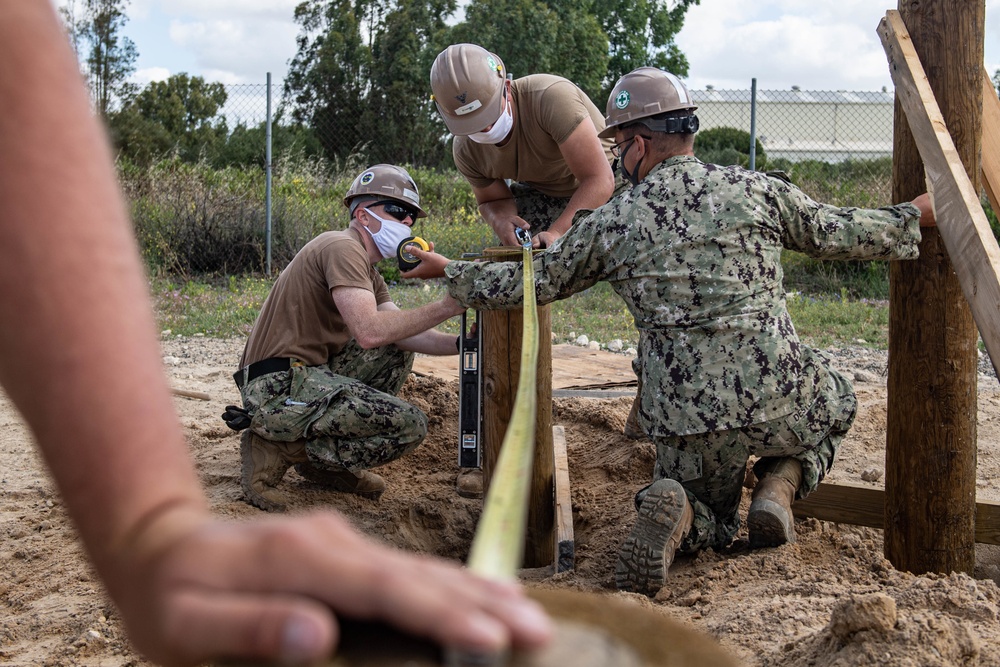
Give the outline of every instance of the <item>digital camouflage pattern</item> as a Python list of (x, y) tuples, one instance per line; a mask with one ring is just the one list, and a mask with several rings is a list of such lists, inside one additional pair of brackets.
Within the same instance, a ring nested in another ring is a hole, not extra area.
[(354, 472), (382, 465), (396, 459), (417, 447), (427, 433), (427, 417), (419, 409), (395, 397), (411, 371), (414, 355), (393, 345), (365, 350), (352, 340), (325, 365), (315, 366), (297, 365), (286, 371), (263, 375), (247, 383), (242, 392), (244, 407), (251, 415), (251, 430), (267, 440), (287, 442), (305, 439), (307, 452), (312, 460), (328, 467), (345, 468)]
[[(538, 304), (546, 304), (608, 280), (634, 318), (640, 336), (636, 369), (641, 381), (639, 424), (658, 445), (657, 475), (680, 479), (690, 491), (696, 478), (703, 482), (710, 505), (696, 506), (696, 527), (687, 546), (726, 543), (735, 532), (732, 499), (749, 451), (765, 456), (793, 455), (803, 462), (804, 481), (798, 492), (803, 496), (813, 489), (831, 465), (838, 445), (854, 416), (854, 394), (849, 382), (831, 369), (826, 361), (799, 341), (786, 307), (780, 260), (783, 247), (822, 259), (909, 259), (918, 256), (919, 210), (910, 203), (879, 209), (840, 208), (817, 203), (794, 186), (761, 173), (703, 163), (691, 156), (676, 156), (659, 163), (641, 182), (575, 223), (552, 247), (534, 258)], [(450, 294), (464, 305), (479, 309), (517, 307), (523, 299), (520, 264), (451, 262), (446, 269)], [(772, 452), (772, 445), (785, 437), (778, 432), (790, 431), (795, 437)]]
[(549, 196), (530, 186), (516, 182), (509, 185), (517, 206), (518, 216), (530, 224), (530, 232), (534, 235), (548, 230), (551, 225), (563, 212), (570, 201), (569, 197), (564, 198)]

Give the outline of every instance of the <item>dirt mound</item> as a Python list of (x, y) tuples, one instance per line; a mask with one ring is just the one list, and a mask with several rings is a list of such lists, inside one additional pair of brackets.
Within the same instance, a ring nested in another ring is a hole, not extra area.
[[(991, 578), (1000, 573), (994, 549), (979, 545), (975, 577), (964, 574), (916, 576), (895, 570), (883, 557), (881, 531), (808, 519), (797, 521), (798, 542), (775, 549), (750, 551), (745, 531), (727, 550), (677, 558), (668, 583), (655, 600), (614, 592), (613, 569), (617, 550), (634, 521), (633, 493), (648, 483), (655, 456), (653, 445), (620, 435), (632, 399), (557, 398), (553, 404), (553, 422), (565, 426), (569, 458), (576, 543), (576, 570), (556, 575), (525, 571), (530, 586), (608, 593), (669, 615), (713, 636), (745, 665), (1000, 665), (1000, 590)], [(0, 449), (3, 465), (0, 487), (0, 663), (16, 665), (146, 665), (124, 639), (121, 622), (85, 561), (60, 502), (22, 424), (5, 397), (0, 397)], [(431, 432), (415, 453), (380, 469), (389, 487), (378, 503), (329, 491), (289, 471), (283, 483), (293, 513), (325, 505), (344, 513), (360, 529), (401, 548), (462, 561), (466, 557), (481, 510), (481, 501), (459, 497), (453, 489), (457, 470), (457, 383), (432, 377), (411, 377), (401, 394), (428, 414)], [(236, 365), (243, 342), (198, 338), (164, 340), (164, 361), (174, 387), (210, 393), (210, 401), (178, 397), (176, 403), (199, 471), (215, 512), (228, 517), (252, 517), (260, 512), (243, 501), (239, 481), (239, 437), (218, 418), (225, 406), (240, 401), (229, 374)], [(879, 487), (884, 479), (885, 389), (878, 352), (833, 354), (847, 371), (855, 367), (860, 413), (829, 479)], [(995, 379), (980, 384), (979, 498), (1000, 500), (1000, 459), (997, 452), (1000, 399)]]

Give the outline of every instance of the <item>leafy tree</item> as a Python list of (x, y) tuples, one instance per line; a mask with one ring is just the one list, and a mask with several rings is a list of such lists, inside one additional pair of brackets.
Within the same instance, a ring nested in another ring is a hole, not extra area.
[(372, 83), (363, 125), (365, 136), (370, 138), (368, 161), (439, 166), (449, 161), (447, 146), (442, 139), (446, 132), (431, 101), (428, 74), (446, 30), (445, 17), (455, 12), (455, 0), (398, 0), (397, 6), (385, 15), (382, 28), (373, 41), (371, 68)]
[(361, 34), (361, 23), (368, 20), (369, 36), (374, 31), (372, 17), (373, 0), (335, 0), (328, 2), (321, 0), (307, 0), (296, 7), (294, 17), (300, 28), (297, 53), (292, 60), (284, 86), (285, 101), (290, 106), (293, 120), (314, 127), (329, 158), (346, 157), (362, 148), (366, 140), (359, 122), (367, 108), (371, 54)]
[(690, 6), (700, 4), (700, 0), (602, 0), (595, 5), (597, 17), (609, 40), (609, 59), (603, 94), (605, 98), (618, 78), (638, 67), (648, 65), (662, 68), (682, 78), (688, 75), (688, 62), (673, 40), (683, 26), (685, 15)]
[[(78, 35), (87, 43), (85, 63), (92, 94), (97, 110), (104, 117), (108, 116), (114, 100), (124, 98), (134, 93), (134, 86), (128, 82), (128, 78), (135, 70), (134, 64), (138, 54), (134, 43), (121, 32), (128, 19), (124, 12), (130, 0), (85, 0), (83, 17), (75, 26), (71, 26), (71, 35)], [(76, 10), (71, 9), (65, 16), (70, 15)]]
[(1000, 69), (997, 69), (994, 74), (992, 78), (993, 84), (997, 91), (998, 95), (1000, 95)]
[(449, 43), (469, 42), (480, 45), (499, 55), (510, 73), (516, 78), (535, 73), (549, 73), (563, 76), (577, 84), (603, 109), (603, 100), (599, 100), (608, 60), (608, 41), (593, 11), (593, 0), (472, 0), (466, 8), (465, 21), (455, 26)]
[(225, 88), (221, 83), (206, 83), (202, 77), (181, 73), (170, 77), (164, 81), (150, 83), (109, 120), (113, 139), (121, 154), (140, 164), (145, 164), (173, 151), (186, 161), (195, 161), (202, 158), (214, 160), (224, 144), (228, 133), (226, 119), (219, 114), (228, 97)]
[[(738, 165), (747, 168), (749, 164), (750, 135), (747, 131), (731, 127), (716, 127), (698, 133), (695, 137), (694, 151), (696, 156), (704, 162), (722, 165)], [(762, 170), (766, 162), (766, 156), (759, 140), (755, 140), (755, 166), (756, 170)]]
[[(266, 128), (263, 122), (251, 128), (241, 123), (232, 130), (214, 160), (214, 165), (218, 167), (235, 166), (246, 167), (255, 166), (264, 167), (266, 155)], [(297, 123), (285, 124), (279, 118), (275, 118), (272, 127), (272, 161), (277, 155), (288, 154), (295, 154), (307, 157), (323, 156), (323, 148), (314, 132), (309, 128)]]

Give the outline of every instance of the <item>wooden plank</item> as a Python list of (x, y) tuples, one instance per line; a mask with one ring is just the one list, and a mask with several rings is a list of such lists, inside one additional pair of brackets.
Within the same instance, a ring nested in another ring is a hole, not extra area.
[(197, 399), (202, 400), (211, 400), (211, 396), (204, 392), (189, 390), (178, 388), (171, 388), (172, 395)]
[[(792, 506), (795, 517), (812, 517), (820, 520), (883, 529), (884, 525), (884, 516), (885, 492), (881, 489), (845, 483), (830, 483), (824, 482), (805, 499), (795, 501)], [(1000, 546), (1000, 503), (985, 501), (976, 502), (975, 542)]]
[[(484, 480), (484, 493), (488, 492), (498, 457), (510, 419), (520, 375), (523, 322), (523, 308), (507, 310), (481, 310), (482, 348), (480, 356), (483, 384), (483, 408), (482, 453)], [(554, 562), (555, 541), (552, 436), (552, 358), (550, 305), (536, 307), (539, 340), (536, 371), (536, 400), (535, 443), (525, 542), (524, 567), (531, 568), (549, 566)], [(486, 255), (502, 254), (510, 250), (487, 248)]]
[(1000, 99), (988, 73), (984, 68), (983, 73), (983, 91), (981, 168), (983, 185), (994, 212), (1000, 215), (1000, 172)]
[(897, 98), (902, 106), (925, 168), (926, 177), (933, 200), (937, 225), (987, 350), (996, 369), (1000, 358), (1000, 250), (981, 206), (978, 194), (972, 184), (961, 161), (899, 12), (891, 10), (879, 25), (878, 32), (889, 60)]
[(555, 425), (551, 428), (553, 433), (555, 505), (555, 573), (571, 570), (575, 567), (575, 543), (567, 446), (563, 425)]

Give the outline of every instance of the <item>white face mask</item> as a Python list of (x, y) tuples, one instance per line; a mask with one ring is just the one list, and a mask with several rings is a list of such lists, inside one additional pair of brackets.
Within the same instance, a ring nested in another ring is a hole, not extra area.
[(513, 120), (508, 103), (499, 118), (495, 121), (489, 131), (483, 132), (479, 132), (468, 135), (471, 140), (481, 144), (497, 144), (504, 140), (510, 132), (513, 124)]
[(381, 229), (376, 233), (372, 233), (369, 226), (364, 227), (371, 235), (383, 258), (391, 258), (396, 256), (398, 247), (401, 242), (412, 235), (410, 227), (394, 220), (388, 220), (380, 217), (369, 209), (365, 208), (366, 212), (381, 223)]

